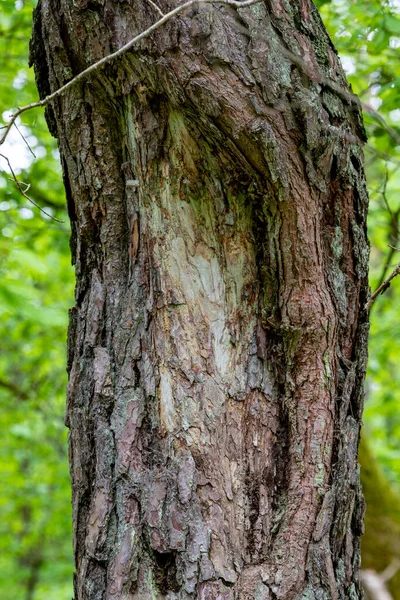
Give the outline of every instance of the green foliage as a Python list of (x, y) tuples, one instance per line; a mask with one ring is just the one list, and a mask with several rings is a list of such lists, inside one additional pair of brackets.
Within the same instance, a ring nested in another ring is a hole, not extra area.
[[(67, 453), (67, 436), (63, 421), (66, 382), (65, 363), (65, 346), (68, 308), (73, 304), (73, 273), (69, 256), (69, 233), (56, 144), (49, 134), (41, 111), (25, 113), (19, 128), (35, 154), (35, 160), (17, 130), (13, 131), (12, 142), (0, 151), (8, 156), (14, 168), (21, 164), (19, 179), (31, 184), (29, 196), (47, 211), (66, 221), (62, 225), (45, 217), (20, 194), (5, 172), (0, 179), (0, 336), (2, 343), (0, 358), (0, 418), (2, 437), (0, 454), (0, 596), (9, 600), (68, 600), (72, 595), (72, 574), (73, 568), (70, 493)], [(14, 108), (37, 98), (33, 74), (27, 67), (33, 3), (29, 2), (1, 0), (0, 5), (0, 105), (5, 117)]]

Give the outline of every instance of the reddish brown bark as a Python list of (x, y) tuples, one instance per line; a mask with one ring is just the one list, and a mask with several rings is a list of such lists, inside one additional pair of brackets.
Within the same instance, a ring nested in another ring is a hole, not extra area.
[[(358, 578), (363, 506), (357, 460), (367, 333), (366, 313), (368, 249), (365, 232), (367, 202), (361, 146), (364, 135), (358, 105), (350, 94), (334, 50), (312, 2), (272, 0), (242, 10), (202, 5), (171, 22), (123, 58), (71, 90), (48, 111), (48, 121), (59, 141), (73, 232), (72, 245), (77, 274), (76, 307), (71, 312), (67, 422), (71, 428), (70, 441), (76, 569), (75, 600), (160, 599), (361, 599)], [(157, 18), (147, 2), (75, 2), (40, 0), (31, 52), (42, 94), (52, 91), (97, 59), (121, 46)], [(164, 12), (174, 5), (162, 1)]]

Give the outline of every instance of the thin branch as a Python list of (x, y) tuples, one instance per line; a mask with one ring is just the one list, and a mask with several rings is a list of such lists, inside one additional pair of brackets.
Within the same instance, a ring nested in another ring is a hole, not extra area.
[(390, 286), (391, 282), (396, 276), (400, 274), (400, 264), (399, 262), (392, 272), (387, 278), (376, 290), (371, 296), (369, 300), (365, 306), (365, 311), (369, 311), (374, 303), (376, 299), (379, 295), (384, 293)]
[(354, 105), (359, 108), (361, 107), (361, 103), (359, 97), (355, 94), (347, 90), (333, 81), (324, 76), (320, 71), (313, 72), (305, 60), (288, 49), (282, 47), (281, 50), (284, 56), (294, 64), (313, 81), (316, 81), (329, 89), (350, 105)]
[[(56, 218), (47, 212), (42, 208), (33, 200), (25, 193), (30, 189), (30, 184), (25, 183), (17, 179), (16, 175), (14, 171), (8, 158), (4, 155), (0, 153), (0, 157), (6, 160), (7, 163), (12, 176), (13, 177), (9, 180), (15, 183), (20, 193), (33, 205), (42, 213), (51, 219), (59, 223), (64, 223), (64, 221)], [(26, 186), (24, 190), (22, 186)]]
[(154, 0), (147, 0), (152, 7), (159, 13), (161, 17), (162, 17), (166, 16), (164, 14), (155, 2), (152, 1)]
[(390, 162), (397, 165), (400, 165), (400, 160), (397, 159), (384, 152), (380, 151), (377, 149), (373, 147), (368, 143), (364, 146), (365, 150), (370, 152), (376, 156), (377, 157), (387, 162)]
[(392, 259), (396, 251), (395, 245), (397, 244), (399, 237), (399, 229), (398, 225), (400, 213), (400, 210), (397, 210), (394, 214), (391, 208), (387, 196), (387, 187), (389, 180), (389, 172), (386, 164), (385, 178), (382, 191), (378, 193), (380, 193), (382, 197), (387, 210), (390, 216), (391, 222), (389, 234), (389, 239), (392, 243), (389, 247), (390, 249), (387, 258), (383, 267), (381, 275), (378, 282), (378, 287), (384, 282), (388, 271), (391, 264)]
[(17, 398), (24, 401), (29, 399), (29, 395), (25, 392), (23, 391), (17, 386), (11, 382), (10, 382), (0, 379), (0, 387), (6, 389), (11, 392)]
[(386, 276), (389, 269), (392, 265), (392, 260), (396, 250), (392, 247), (389, 246), (390, 249), (387, 257), (383, 266), (381, 274), (378, 281), (378, 288), (385, 280)]
[(392, 220), (393, 225), (395, 226), (397, 230), (397, 221), (395, 221), (395, 218), (388, 201), (387, 196), (387, 187), (389, 180), (389, 173), (387, 165), (385, 167), (385, 179), (383, 184), (383, 188), (381, 193), (386, 207)]
[(384, 571), (378, 574), (376, 571), (368, 569), (366, 570), (362, 570), (360, 574), (363, 585), (371, 600), (394, 600), (388, 589), (386, 583), (396, 575), (400, 567), (399, 561), (396, 558)]
[(381, 577), (376, 571), (369, 569), (365, 570), (362, 570), (360, 574), (364, 590), (367, 592), (368, 596), (372, 600), (393, 600), (393, 596), (389, 592), (385, 583), (381, 578)]
[(361, 105), (364, 111), (372, 116), (390, 136), (395, 141), (397, 145), (400, 145), (400, 136), (395, 129), (392, 128), (378, 112), (367, 103), (362, 102)]
[(28, 149), (35, 159), (36, 159), (36, 156), (28, 142), (24, 135), (23, 135), (16, 122), (14, 122), (14, 125), (21, 137), (26, 145)]
[(234, 0), (189, 0), (166, 14), (146, 30), (136, 36), (118, 50), (104, 57), (84, 70), (63, 86), (41, 100), (19, 108), (10, 116), (10, 120), (4, 127), (4, 131), (3, 135), (0, 139), (0, 146), (4, 143), (12, 126), (20, 114), (37, 107), (43, 107), (47, 105), (52, 101), (63, 94), (69, 89), (85, 78), (91, 73), (122, 55), (139, 41), (148, 37), (155, 31), (171, 19), (183, 12), (187, 9), (195, 5), (216, 3), (231, 6), (235, 8), (243, 8), (260, 2), (262, 0), (246, 0), (242, 1)]
[(400, 564), (399, 560), (395, 559), (392, 563), (388, 565), (384, 571), (380, 573), (380, 576), (383, 581), (386, 582), (393, 578), (399, 570), (400, 568)]

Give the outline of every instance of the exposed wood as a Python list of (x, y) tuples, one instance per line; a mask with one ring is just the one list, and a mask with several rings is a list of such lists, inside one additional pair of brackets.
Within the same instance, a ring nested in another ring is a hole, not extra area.
[[(321, 600), (362, 598), (359, 582), (359, 543), (364, 505), (359, 482), (357, 451), (361, 418), (368, 324), (364, 307), (368, 299), (368, 249), (365, 230), (367, 199), (363, 170), (361, 116), (315, 7), (307, 0), (272, 0), (242, 9), (208, 6), (193, 7), (88, 81), (70, 89), (47, 112), (49, 126), (59, 141), (73, 233), (72, 246), (77, 275), (76, 308), (71, 312), (67, 422), (71, 426), (70, 447), (73, 493), (76, 600), (165, 599), (198, 600)], [(53, 92), (93, 62), (118, 49), (151, 24), (155, 11), (148, 3), (41, 0), (36, 11), (32, 53), (41, 95)], [(165, 0), (158, 5), (165, 14), (174, 6)]]

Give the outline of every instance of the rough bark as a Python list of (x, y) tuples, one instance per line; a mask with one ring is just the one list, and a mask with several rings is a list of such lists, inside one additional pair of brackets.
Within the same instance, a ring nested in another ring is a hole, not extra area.
[[(367, 202), (361, 145), (364, 137), (359, 108), (351, 97), (336, 54), (313, 4), (308, 0), (267, 0), (243, 10), (214, 6), (197, 7), (162, 28), (125, 57), (69, 91), (47, 111), (48, 125), (58, 138), (72, 226), (72, 252), (77, 274), (76, 299), (69, 330), (69, 384), (66, 420), (69, 427), (73, 502), (76, 600), (224, 599), (355, 600), (362, 597), (358, 577), (363, 508), (357, 459), (368, 326), (364, 306), (368, 296), (367, 277), (368, 251), (365, 229)], [(122, 45), (157, 19), (157, 14), (147, 1), (88, 0), (39, 0), (31, 51), (41, 95), (56, 89), (88, 65)], [(164, 13), (175, 5), (169, 0), (161, 0)]]

